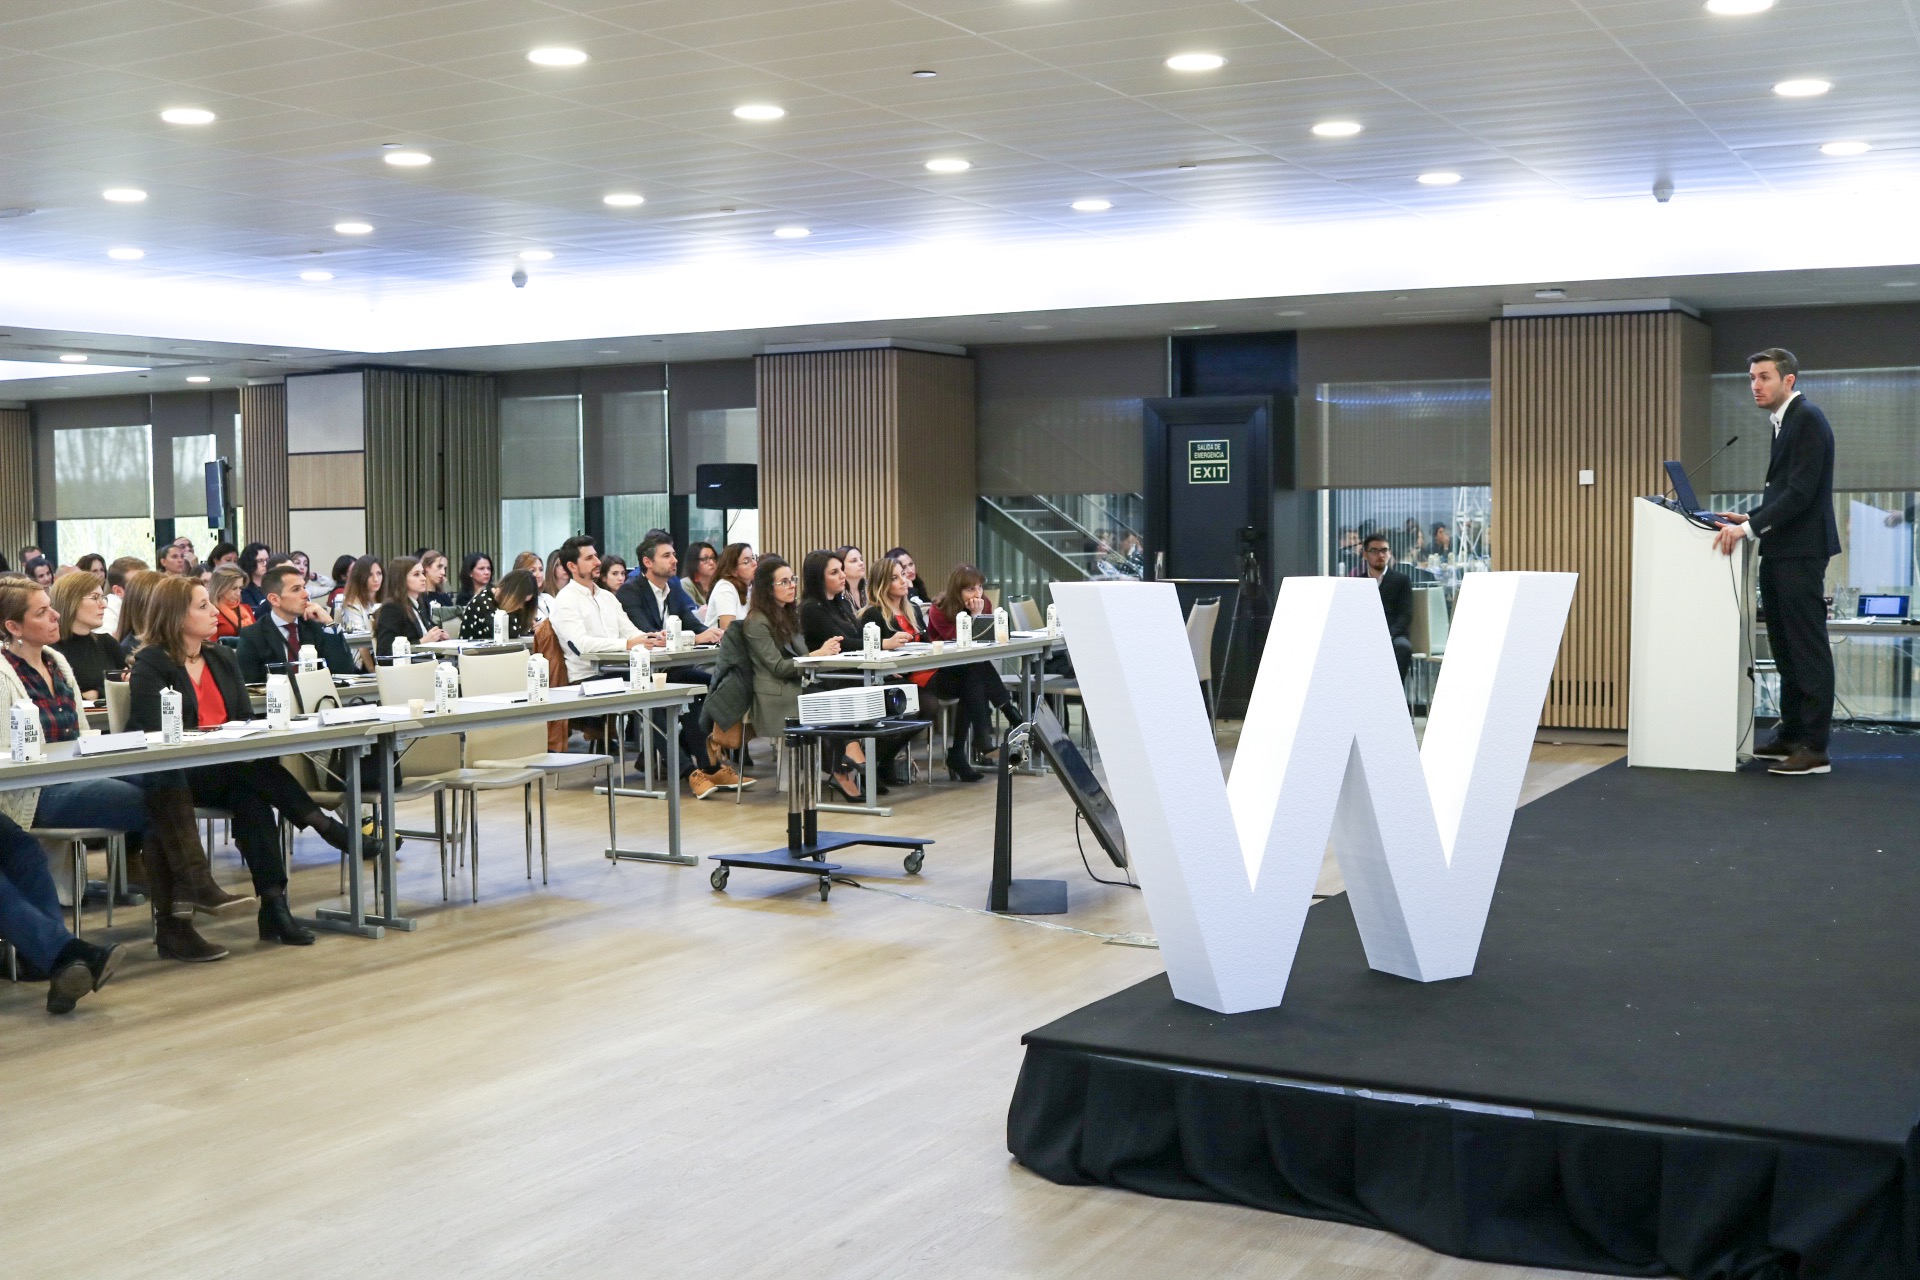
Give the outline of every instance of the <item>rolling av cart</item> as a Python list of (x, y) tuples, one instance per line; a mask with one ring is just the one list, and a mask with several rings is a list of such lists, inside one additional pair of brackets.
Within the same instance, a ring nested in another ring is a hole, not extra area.
[(793, 873), (817, 877), (820, 899), (829, 898), (832, 875), (842, 870), (842, 865), (826, 861), (827, 854), (858, 845), (908, 850), (902, 862), (905, 872), (918, 875), (924, 861), (925, 847), (935, 841), (922, 837), (827, 831), (818, 830), (819, 755), (823, 742), (859, 737), (886, 737), (891, 732), (919, 732), (922, 722), (889, 720), (861, 726), (801, 726), (790, 721), (783, 734), (789, 757), (789, 789), (788, 838), (786, 847), (761, 853), (709, 855), (717, 864), (709, 879), (715, 891), (724, 891), (733, 868)]

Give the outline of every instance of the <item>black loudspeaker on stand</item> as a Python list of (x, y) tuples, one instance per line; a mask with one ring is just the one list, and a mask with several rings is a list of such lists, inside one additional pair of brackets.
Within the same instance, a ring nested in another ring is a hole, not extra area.
[(992, 871), (988, 909), (997, 913), (1023, 915), (1064, 914), (1069, 909), (1066, 881), (1030, 879), (1017, 880), (1012, 877), (1012, 762), (1029, 748), (1030, 724), (1021, 724), (1009, 730), (1004, 737), (999, 757)]

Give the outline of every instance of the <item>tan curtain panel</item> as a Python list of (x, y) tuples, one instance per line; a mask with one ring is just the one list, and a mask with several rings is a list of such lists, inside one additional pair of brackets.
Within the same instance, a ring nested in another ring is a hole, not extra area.
[(1337, 489), (1488, 485), (1492, 473), (1491, 388), (1486, 379), (1424, 381), (1319, 383), (1299, 417), (1300, 487)]
[(245, 538), (283, 548), (290, 543), (287, 412), (287, 396), (285, 384), (246, 386), (240, 392), (241, 435), (241, 465), (237, 468)]
[(18, 548), (36, 540), (33, 483), (32, 427), (29, 411), (22, 409), (0, 409), (0, 547), (11, 560)]
[(404, 555), (422, 547), (438, 547), (456, 561), (470, 550), (498, 555), (500, 486), (498, 419), (492, 378), (372, 369), (366, 375), (366, 518), (369, 550), (386, 557)]

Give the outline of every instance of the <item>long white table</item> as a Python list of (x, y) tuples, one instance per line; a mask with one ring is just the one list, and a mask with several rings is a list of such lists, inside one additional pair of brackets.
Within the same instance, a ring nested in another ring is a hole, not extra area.
[[(388, 726), (375, 721), (331, 726), (308, 724), (288, 730), (260, 730), (243, 734), (216, 730), (189, 734), (179, 746), (165, 746), (152, 742), (144, 749), (81, 757), (78, 742), (47, 744), (42, 760), (17, 764), (0, 758), (0, 790), (119, 778), (185, 768), (211, 766), (311, 752), (346, 750), (352, 762), (345, 772), (350, 815), (358, 815), (359, 759), (380, 742)], [(356, 817), (346, 824), (349, 830), (348, 868), (350, 901), (345, 911), (322, 910), (305, 922), (317, 927), (375, 938), (382, 936), (382, 921), (363, 912), (361, 891), (360, 824)]]

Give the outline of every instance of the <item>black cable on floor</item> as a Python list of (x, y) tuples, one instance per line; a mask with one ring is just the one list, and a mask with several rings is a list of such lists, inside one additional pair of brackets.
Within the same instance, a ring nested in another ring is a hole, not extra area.
[(1129, 879), (1124, 881), (1115, 881), (1103, 878), (1093, 873), (1081, 840), (1080, 829), (1084, 818), (1076, 807), (1075, 818), (1075, 840), (1085, 869), (1090, 878), (1099, 883), (1119, 887), (1126, 887), (1138, 890), (1141, 886), (1131, 881), (1129, 868)]

